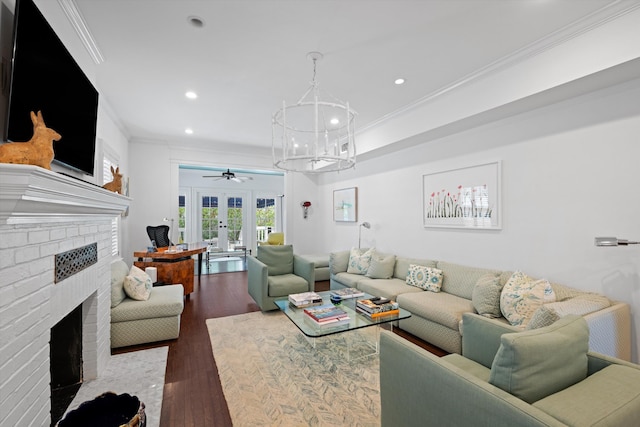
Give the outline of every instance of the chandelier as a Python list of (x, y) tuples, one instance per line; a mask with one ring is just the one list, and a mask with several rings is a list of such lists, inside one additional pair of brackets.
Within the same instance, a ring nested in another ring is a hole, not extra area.
[(349, 107), (349, 103), (345, 103), (329, 95), (325, 99), (321, 99), (318, 82), (316, 80), (316, 63), (324, 57), (320, 52), (309, 52), (306, 57), (313, 61), (313, 77), (311, 85), (298, 101), (292, 105), (287, 105), (283, 100), (282, 107), (272, 115), (272, 150), (274, 167), (294, 172), (317, 173), (345, 170), (355, 166), (356, 156), (354, 129), (356, 112)]

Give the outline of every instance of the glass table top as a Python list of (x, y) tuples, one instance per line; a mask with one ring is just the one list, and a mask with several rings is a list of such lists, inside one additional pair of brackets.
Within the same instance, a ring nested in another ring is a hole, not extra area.
[[(400, 308), (398, 314), (381, 316), (382, 317), (372, 318), (356, 311), (356, 300), (368, 299), (374, 296), (365, 293), (365, 295), (356, 298), (344, 299), (337, 307), (342, 308), (347, 314), (349, 318), (348, 322), (341, 322), (337, 325), (319, 325), (306, 314), (304, 312), (304, 308), (297, 308), (289, 302), (288, 297), (284, 297), (275, 301), (275, 303), (278, 307), (300, 330), (305, 335), (309, 337), (319, 337), (348, 331), (366, 327), (378, 325), (412, 317), (409, 311)], [(330, 299), (331, 291), (324, 291), (322, 292), (315, 292), (323, 298), (322, 305), (331, 305)]]

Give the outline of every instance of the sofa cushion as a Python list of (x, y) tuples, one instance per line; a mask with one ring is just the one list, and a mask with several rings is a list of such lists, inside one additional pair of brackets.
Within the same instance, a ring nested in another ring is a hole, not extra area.
[(184, 307), (183, 286), (179, 284), (175, 285), (159, 286), (153, 288), (148, 300), (143, 302), (127, 299), (117, 306), (111, 309), (111, 322), (113, 323), (144, 319), (160, 318), (173, 316), (181, 314)]
[(347, 271), (348, 273), (364, 275), (367, 271), (371, 262), (371, 258), (375, 250), (374, 248), (366, 250), (367, 249), (352, 248), (350, 252), (349, 261)]
[(586, 378), (588, 366), (587, 356), (589, 337), (589, 331), (586, 321), (580, 316), (568, 315), (550, 326), (530, 331), (502, 334), (501, 343), (491, 368), (490, 383), (529, 403), (532, 403), (568, 387)]
[(609, 307), (611, 304), (610, 300), (605, 296), (591, 293), (585, 293), (564, 301), (554, 302), (545, 305), (554, 310), (561, 316), (569, 314), (585, 315)]
[(500, 277), (490, 274), (485, 274), (478, 279), (474, 287), (472, 294), (472, 301), (475, 309), (480, 315), (491, 318), (496, 318), (501, 317), (500, 302), (502, 287), (500, 283)]
[(124, 261), (120, 260), (111, 263), (111, 308), (115, 307), (119, 304), (126, 298), (126, 294), (124, 290), (124, 282), (125, 278), (128, 274), (130, 269)]
[(411, 264), (406, 278), (407, 285), (414, 286), (432, 292), (440, 292), (442, 284), (442, 279), (443, 277), (442, 270), (435, 268)]
[(367, 268), (366, 276), (375, 279), (389, 279), (393, 276), (396, 258), (394, 254), (388, 255), (376, 252), (372, 255), (370, 264), (368, 270)]
[(293, 245), (260, 245), (257, 249), (257, 259), (267, 266), (269, 276), (273, 276), (293, 273)]
[(302, 277), (292, 274), (281, 274), (283, 275), (272, 276), (268, 276), (268, 295), (271, 297), (282, 297), (287, 296), (290, 294), (305, 292), (309, 291), (309, 283)]
[(437, 268), (442, 270), (444, 274), (442, 288), (443, 291), (464, 298), (471, 300), (474, 287), (479, 278), (487, 274), (499, 275), (501, 271), (481, 268), (471, 267), (440, 261), (437, 264)]
[(454, 295), (443, 292), (438, 293), (421, 291), (416, 293), (406, 293), (398, 295), (396, 299), (400, 306), (409, 311), (415, 316), (423, 318), (439, 324), (455, 331), (459, 331), (459, 326), (463, 313), (473, 312), (473, 306), (470, 300), (458, 297)]
[(639, 422), (637, 415), (640, 411), (640, 369), (622, 365), (612, 364), (570, 387), (537, 401), (533, 405), (567, 425), (612, 426), (637, 426)]
[(424, 292), (422, 289), (410, 286), (409, 286), (403, 281), (397, 278), (385, 279), (374, 279), (364, 278), (357, 282), (357, 288), (366, 293), (371, 295), (385, 297), (396, 301), (398, 294), (417, 292), (420, 293)]
[(124, 290), (128, 297), (134, 300), (143, 301), (148, 300), (153, 286), (150, 276), (144, 271), (134, 265), (131, 268), (129, 273), (124, 280)]
[(394, 271), (394, 277), (400, 279), (404, 281), (408, 273), (409, 266), (412, 264), (435, 268), (437, 267), (437, 262), (433, 260), (408, 258), (398, 257), (397, 256)]
[(341, 284), (346, 287), (351, 287), (358, 288), (359, 282), (366, 280), (372, 280), (362, 275), (349, 273), (345, 272), (340, 272), (335, 275), (334, 279)]
[(532, 317), (534, 313), (543, 303), (555, 301), (555, 294), (549, 282), (543, 279), (538, 280), (534, 279), (519, 271), (516, 271), (505, 285), (501, 293), (500, 304), (501, 311), (504, 317), (509, 321), (511, 325), (524, 329)]

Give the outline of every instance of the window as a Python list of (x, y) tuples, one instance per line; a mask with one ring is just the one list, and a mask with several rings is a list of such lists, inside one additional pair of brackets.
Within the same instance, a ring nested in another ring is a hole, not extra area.
[(276, 213), (275, 198), (256, 198), (256, 223), (257, 241), (266, 241), (268, 234), (276, 229)]
[[(102, 179), (102, 184), (104, 185), (112, 180), (111, 166), (115, 169), (118, 165), (118, 161), (117, 157), (109, 152), (103, 144), (103, 156)], [(115, 257), (119, 255), (119, 225), (120, 217), (116, 217), (112, 220), (111, 227), (111, 255)]]

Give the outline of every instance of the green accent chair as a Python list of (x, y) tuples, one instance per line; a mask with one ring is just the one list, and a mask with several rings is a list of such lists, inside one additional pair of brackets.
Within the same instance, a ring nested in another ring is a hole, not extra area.
[(248, 292), (256, 302), (263, 312), (278, 309), (274, 302), (276, 299), (286, 297), (290, 294), (313, 291), (315, 286), (315, 274), (314, 263), (294, 254), (292, 245), (282, 245), (278, 246), (258, 246), (256, 256), (247, 257), (248, 283)]

